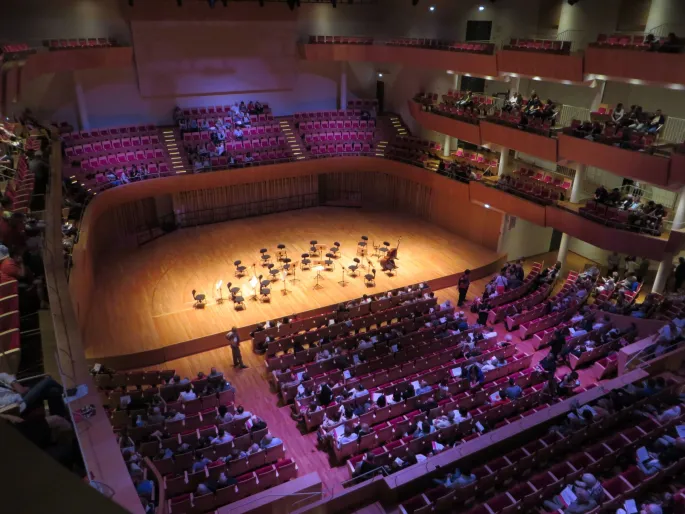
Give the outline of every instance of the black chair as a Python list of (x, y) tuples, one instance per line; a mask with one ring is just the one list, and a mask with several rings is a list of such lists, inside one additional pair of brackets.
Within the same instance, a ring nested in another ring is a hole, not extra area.
[(197, 293), (195, 289), (193, 289), (192, 292), (193, 299), (195, 300), (194, 308), (204, 308), (206, 300), (206, 298), (205, 294), (201, 293)]
[(277, 253), (277, 258), (280, 262), (281, 261), (288, 257), (287, 256), (286, 245), (281, 243), (277, 245), (278, 252)]
[(284, 265), (283, 263), (282, 269), (286, 271), (286, 275), (290, 273), (291, 265), (291, 259), (286, 257), (286, 258), (283, 259)]
[(261, 298), (259, 299), (263, 302), (270, 302), (270, 296), (271, 292), (270, 288), (266, 287), (261, 287), (260, 290)]
[(348, 268), (350, 271), (350, 275), (354, 277), (358, 276), (357, 275), (357, 271), (360, 263), (360, 259), (356, 258), (353, 259), (354, 263), (354, 264), (349, 265)]
[(235, 260), (234, 263), (236, 269), (235, 270), (235, 275), (236, 277), (240, 277), (244, 276), (247, 268), (245, 268), (247, 267), (242, 265), (241, 260)]
[(334, 268), (334, 260), (333, 262), (334, 255), (330, 252), (326, 254), (326, 259), (324, 263), (326, 270), (332, 271)]
[(243, 296), (238, 295), (233, 298), (235, 311), (236, 310), (242, 310), (246, 309), (246, 303), (245, 305)]
[(383, 242), (383, 245), (385, 245), (381, 247), (377, 250), (380, 252), (379, 259), (385, 256), (389, 250), (390, 243), (388, 242)]
[(311, 256), (319, 255), (319, 252), (317, 247), (315, 246), (319, 243), (318, 242), (317, 240), (311, 240), (310, 243), (310, 247), (309, 252)]
[(372, 269), (371, 273), (365, 275), (364, 280), (365, 278), (365, 285), (369, 287), (372, 287), (376, 285), (375, 282), (376, 270), (374, 269), (376, 268)]
[(271, 258), (267, 253), (269, 251), (265, 248), (261, 249), (260, 250), (262, 264), (262, 266), (267, 266)]
[(311, 269), (311, 260), (309, 259), (310, 255), (311, 254), (305, 253), (304, 253), (300, 256), (302, 257), (301, 264), (301, 269), (303, 270), (307, 269)]
[(340, 255), (339, 256), (340, 248), (340, 243), (338, 242), (334, 242), (332, 247), (330, 248), (330, 252), (333, 254), (334, 258), (338, 258)]
[(368, 238), (367, 236), (361, 236), (361, 240), (358, 244), (357, 249), (357, 254), (362, 256), (366, 255), (367, 252)]

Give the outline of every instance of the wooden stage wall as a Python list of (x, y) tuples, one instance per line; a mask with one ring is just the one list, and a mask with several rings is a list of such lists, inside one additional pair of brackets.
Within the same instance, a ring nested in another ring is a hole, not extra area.
[[(95, 278), (98, 256), (113, 246), (136, 248), (135, 232), (138, 225), (152, 222), (187, 202), (189, 197), (212, 199), (213, 205), (236, 201), (237, 197), (226, 188), (242, 185), (246, 201), (261, 195), (260, 199), (283, 197), (287, 191), (311, 190), (313, 178), (326, 174), (328, 187), (339, 190), (357, 185), (362, 194), (362, 204), (411, 213), (453, 233), (491, 250), (496, 251), (502, 214), (469, 202), (469, 186), (418, 167), (396, 161), (367, 157), (340, 157), (192, 175), (181, 175), (120, 186), (101, 193), (88, 206), (82, 222), (80, 239), (74, 250), (69, 286), (72, 301), (83, 336), (86, 319), (90, 308), (97, 303), (98, 285)], [(168, 349), (164, 359), (184, 356)], [(451, 285), (458, 277), (445, 278), (445, 285)], [(196, 340), (197, 349), (208, 342)], [(226, 191), (211, 193), (207, 191), (217, 189)], [(198, 205), (204, 200), (192, 200)], [(148, 361), (160, 362), (157, 357)], [(138, 366), (148, 365), (139, 361)], [(176, 198), (170, 202), (168, 196)]]

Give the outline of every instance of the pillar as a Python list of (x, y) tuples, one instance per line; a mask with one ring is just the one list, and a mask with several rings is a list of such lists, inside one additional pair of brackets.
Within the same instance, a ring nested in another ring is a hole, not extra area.
[(595, 94), (591, 106), (590, 111), (593, 112), (599, 111), (598, 110), (603, 101), (604, 93), (605, 91), (606, 81), (604, 80), (595, 79)]
[(450, 156), (451, 146), (451, 138), (449, 135), (445, 135), (444, 138), (443, 151), (443, 155), (444, 157), (448, 157)]
[(568, 252), (568, 249), (570, 238), (567, 233), (563, 233), (557, 257), (557, 261), (561, 262), (562, 270), (565, 269), (565, 264)]
[(340, 100), (340, 109), (343, 110), (347, 108), (347, 82), (346, 63), (344, 60), (341, 64), (340, 87), (340, 92), (339, 96)]
[(673, 254), (669, 253), (664, 254), (664, 259), (660, 263), (655, 279), (652, 289), (652, 292), (657, 293), (663, 293), (666, 283), (672, 271), (673, 265)]
[(511, 77), (510, 82), (510, 94), (509, 96), (510, 98), (513, 92), (524, 94), (520, 91), (520, 83), (521, 79), (517, 76), (518, 77)]
[(673, 219), (672, 225), (672, 229), (677, 230), (683, 230), (683, 223), (685, 220), (685, 187), (680, 190)]
[(73, 74), (75, 93), (77, 108), (80, 130), (89, 130), (90, 126), (89, 122), (85, 96), (81, 82), (77, 71), (74, 71)]
[(580, 163), (576, 163), (575, 174), (572, 186), (570, 198), (570, 203), (577, 203), (580, 201), (580, 197), (582, 193), (582, 185), (585, 179), (586, 169), (586, 165)]
[(461, 75), (455, 73), (454, 76), (454, 86), (453, 88), (455, 91), (459, 91), (461, 87)]
[(503, 214), (502, 218), (498, 240), (497, 249), (498, 254), (504, 253), (504, 248), (506, 240), (506, 232), (510, 222), (510, 214)]
[(502, 147), (499, 161), (498, 172), (498, 176), (502, 176), (506, 170), (508, 166), (509, 162), (509, 154), (510, 150), (506, 147)]

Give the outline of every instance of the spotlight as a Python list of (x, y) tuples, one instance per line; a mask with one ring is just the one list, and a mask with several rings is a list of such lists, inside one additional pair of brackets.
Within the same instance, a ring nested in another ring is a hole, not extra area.
[(434, 7), (436, 6), (432, 5), (429, 7), (429, 11), (432, 12), (434, 12), (436, 8)]
[(378, 77), (381, 78), (383, 77), (383, 73), (382, 72), (378, 72)]
[(483, 11), (485, 10), (485, 6), (482, 5), (478, 7), (478, 10), (482, 12)]

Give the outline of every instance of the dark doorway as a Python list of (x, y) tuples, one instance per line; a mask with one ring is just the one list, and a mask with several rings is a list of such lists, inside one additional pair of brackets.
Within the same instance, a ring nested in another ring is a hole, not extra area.
[(550, 242), (549, 252), (555, 252), (559, 250), (562, 237), (563, 237), (563, 233), (562, 232), (557, 230), (553, 230), (553, 231)]
[(376, 98), (378, 102), (378, 113), (384, 113), (384, 81), (378, 80), (376, 88)]
[(483, 93), (485, 90), (485, 79), (476, 77), (471, 77), (461, 76), (461, 91), (471, 91), (475, 93)]
[(467, 23), (466, 35), (465, 40), (468, 41), (486, 41), (490, 40), (492, 27), (492, 21), (480, 21), (468, 20)]

